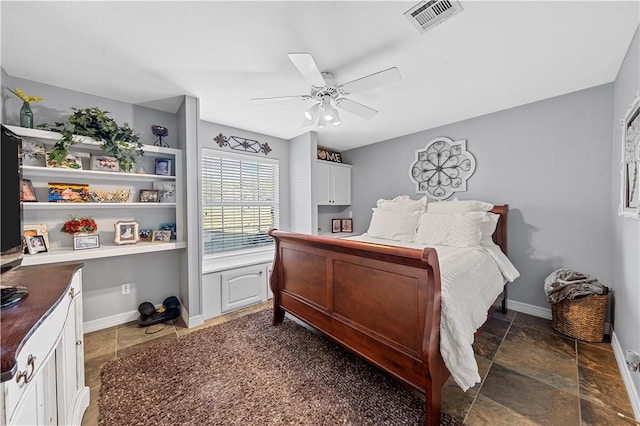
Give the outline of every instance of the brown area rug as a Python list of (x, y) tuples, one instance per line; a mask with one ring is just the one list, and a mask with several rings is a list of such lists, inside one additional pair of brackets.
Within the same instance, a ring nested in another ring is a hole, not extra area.
[[(424, 403), (420, 396), (389, 376), (332, 342), (288, 319), (275, 328), (270, 325), (272, 310), (266, 310), (189, 334), (107, 363), (103, 368), (99, 404), (101, 425), (333, 425), (420, 425), (424, 423)], [(463, 425), (451, 417), (443, 414), (441, 425)]]

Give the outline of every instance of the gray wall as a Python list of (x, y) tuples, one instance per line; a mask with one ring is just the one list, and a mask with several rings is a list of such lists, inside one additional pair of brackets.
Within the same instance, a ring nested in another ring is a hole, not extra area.
[(408, 170), (414, 159), (414, 151), (438, 136), (467, 140), (467, 149), (474, 154), (477, 164), (475, 173), (467, 183), (468, 192), (453, 194), (460, 199), (479, 199), (498, 204), (508, 203), (510, 207), (509, 224), (509, 256), (522, 275), (509, 289), (509, 299), (543, 308), (550, 308), (543, 290), (543, 279), (556, 268), (567, 267), (593, 275), (607, 284), (611, 284), (611, 239), (609, 226), (611, 214), (610, 197), (611, 137), (613, 94), (613, 85), (609, 84), (455, 123), (344, 152), (343, 157), (346, 163), (353, 164), (352, 209), (356, 231), (365, 232), (371, 219), (371, 210), (378, 198), (390, 198), (400, 194), (408, 194), (417, 197), (414, 185), (408, 176)]
[[(620, 166), (622, 147), (622, 131), (619, 121), (624, 115), (640, 90), (640, 47), (639, 34), (637, 30), (617, 77), (614, 87), (614, 101), (611, 170), (611, 195), (609, 212), (613, 222), (612, 238), (613, 242), (613, 250), (612, 257), (613, 263), (612, 284), (616, 292), (615, 317), (614, 325), (616, 336), (623, 351), (628, 349), (640, 352), (640, 220), (627, 218), (615, 214), (620, 203)], [(640, 375), (631, 373), (636, 391), (636, 402), (640, 393)]]

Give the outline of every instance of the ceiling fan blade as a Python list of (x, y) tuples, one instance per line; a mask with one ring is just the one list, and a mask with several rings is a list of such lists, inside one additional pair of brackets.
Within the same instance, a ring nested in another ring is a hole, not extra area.
[(255, 104), (258, 104), (278, 102), (287, 101), (296, 101), (313, 99), (308, 95), (297, 95), (295, 96), (272, 97), (268, 98), (254, 98), (250, 100)]
[(354, 93), (367, 90), (401, 80), (401, 77), (398, 68), (394, 67), (351, 81), (338, 87), (346, 94)]
[(317, 87), (323, 87), (327, 85), (313, 58), (309, 53), (289, 53), (288, 55), (290, 59), (299, 71), (310, 84)]
[(370, 119), (374, 117), (378, 112), (378, 111), (359, 103), (346, 98), (338, 98), (335, 102), (337, 107), (360, 117), (364, 119)]

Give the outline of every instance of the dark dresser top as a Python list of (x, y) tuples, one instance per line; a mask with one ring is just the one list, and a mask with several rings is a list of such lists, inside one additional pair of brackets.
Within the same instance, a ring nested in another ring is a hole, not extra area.
[(44, 265), (24, 267), (19, 267), (1, 275), (2, 286), (20, 285), (28, 288), (29, 294), (19, 302), (1, 309), (0, 314), (1, 383), (13, 377), (17, 370), (16, 356), (27, 340), (67, 294), (74, 273), (84, 265), (80, 264), (65, 264), (63, 265)]

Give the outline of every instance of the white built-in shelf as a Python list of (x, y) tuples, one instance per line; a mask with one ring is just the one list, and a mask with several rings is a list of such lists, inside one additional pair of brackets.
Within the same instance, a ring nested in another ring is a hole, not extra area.
[(139, 202), (113, 203), (83, 202), (23, 202), (23, 210), (38, 210), (49, 209), (60, 210), (71, 209), (75, 210), (80, 209), (93, 209), (97, 208), (102, 209), (165, 209), (169, 208), (174, 209), (176, 208), (176, 203), (161, 203)]
[(54, 249), (44, 253), (32, 254), (34, 255), (25, 254), (21, 264), (23, 266), (27, 266), (56, 263), (60, 262), (77, 261), (115, 257), (120, 256), (158, 252), (185, 248), (188, 245), (183, 241), (172, 242), (139, 242), (135, 244), (120, 245), (112, 244), (101, 244), (100, 248), (79, 250), (67, 249)]
[(62, 168), (34, 166), (22, 166), (23, 174), (33, 177), (45, 177), (50, 180), (61, 178), (69, 179), (67, 178), (94, 179), (104, 181), (167, 181), (171, 182), (176, 180), (175, 176), (168, 176), (152, 174), (136, 173), (131, 173), (113, 172)]

